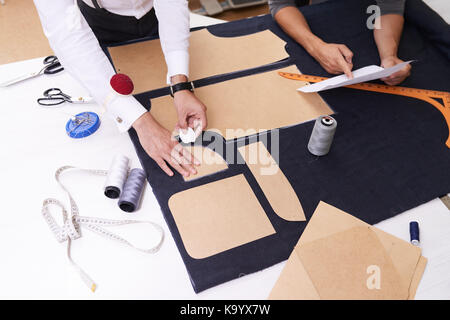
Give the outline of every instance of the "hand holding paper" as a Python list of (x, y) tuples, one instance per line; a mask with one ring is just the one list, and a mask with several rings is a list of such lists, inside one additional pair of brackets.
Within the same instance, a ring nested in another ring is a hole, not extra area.
[(355, 84), (388, 77), (393, 74), (397, 72), (413, 61), (411, 60), (406, 62), (400, 63), (392, 67), (388, 68), (384, 68), (379, 66), (373, 65), (361, 68), (357, 70), (353, 71), (353, 79), (349, 79), (346, 75), (342, 75), (338, 76), (310, 85), (305, 86), (298, 89), (298, 91), (305, 92), (317, 92), (331, 89), (349, 85)]

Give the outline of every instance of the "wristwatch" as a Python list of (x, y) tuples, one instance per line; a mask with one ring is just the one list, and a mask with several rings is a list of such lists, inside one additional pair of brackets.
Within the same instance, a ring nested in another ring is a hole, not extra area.
[(176, 92), (184, 90), (188, 90), (192, 92), (194, 91), (194, 86), (193, 82), (181, 82), (170, 86), (170, 94), (173, 98)]

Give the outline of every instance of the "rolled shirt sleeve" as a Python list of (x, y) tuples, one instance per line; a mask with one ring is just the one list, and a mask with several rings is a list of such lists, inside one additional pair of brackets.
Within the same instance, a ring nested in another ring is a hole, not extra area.
[[(403, 15), (404, 12), (405, 0), (376, 0), (377, 3), (381, 11), (381, 15), (390, 14), (394, 14)], [(280, 10), (285, 7), (292, 6), (297, 6), (303, 1), (295, 0), (269, 0), (269, 5), (270, 11), (273, 17)], [(316, 4), (328, 1), (334, 1), (332, 0), (312, 0), (310, 4)]]
[(271, 15), (274, 16), (280, 10), (286, 7), (292, 6), (296, 6), (296, 4), (295, 0), (269, 0), (269, 6)]
[[(121, 132), (127, 131), (130, 128), (134, 121), (147, 111), (133, 96), (125, 96), (114, 99), (107, 99), (111, 94), (111, 89), (109, 83), (110, 79), (115, 73), (111, 64), (99, 45), (98, 41), (84, 18), (80, 12), (81, 24), (80, 28), (70, 28), (67, 23), (66, 19), (68, 10), (74, 5), (74, 0), (60, 0), (56, 1), (40, 0), (34, 0), (43, 27), (44, 33), (48, 39), (51, 47), (65, 69), (70, 74), (86, 87), (97, 103), (106, 107), (107, 113), (116, 123)], [(112, 101), (106, 105), (104, 105), (107, 100)]]
[(392, 14), (404, 15), (405, 0), (377, 0), (377, 3), (380, 8), (381, 14), (381, 15)]
[(170, 84), (170, 77), (179, 74), (189, 76), (189, 38), (190, 34), (188, 1), (184, 0), (154, 0), (154, 6), (159, 25), (159, 35), (168, 70), (167, 75), (167, 83)]

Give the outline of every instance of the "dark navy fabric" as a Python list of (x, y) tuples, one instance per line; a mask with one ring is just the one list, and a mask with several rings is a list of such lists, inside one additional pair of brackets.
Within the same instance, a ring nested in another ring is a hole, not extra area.
[[(344, 88), (319, 93), (334, 111), (338, 126), (330, 154), (319, 158), (309, 154), (306, 146), (313, 126), (313, 121), (280, 130), (280, 149), (279, 166), (290, 182), (300, 200), (308, 220), (321, 199), (371, 224), (376, 223), (450, 192), (450, 151), (445, 144), (448, 134), (448, 129), (443, 117), (437, 109), (428, 103), (411, 98)], [(287, 259), (305, 228), (307, 222), (288, 222), (276, 215), (246, 165), (231, 164), (228, 170), (189, 182), (184, 182), (181, 176), (167, 177), (140, 146), (136, 133), (131, 129), (130, 134), (140, 160), (188, 271), (194, 290), (198, 292), (246, 274), (260, 270)], [(244, 174), (274, 227), (276, 234), (203, 259), (193, 259), (187, 253), (168, 205), (168, 199), (177, 192), (232, 176), (240, 173)], [(411, 76), (401, 85), (409, 87), (450, 91), (450, 47), (449, 26), (434, 12), (420, 0), (407, 0), (405, 12), (406, 21), (398, 55), (404, 60), (415, 59)], [(359, 68), (367, 65), (380, 63), (372, 32), (366, 28), (366, 7), (375, 2), (368, 0), (341, 0), (301, 8), (313, 31), (327, 42), (344, 43), (354, 52), (354, 67)], [(261, 68), (203, 79), (197, 84), (204, 85), (282, 67), (294, 63), (305, 74), (329, 76), (303, 48), (291, 40), (273, 21), (270, 15), (208, 27), (209, 31), (218, 36), (229, 37), (247, 34), (268, 29), (286, 41), (290, 59)], [(167, 94), (166, 88), (137, 95), (144, 107), (150, 108), (149, 98)], [(223, 141), (222, 137), (216, 136), (225, 148), (236, 149), (237, 141)]]

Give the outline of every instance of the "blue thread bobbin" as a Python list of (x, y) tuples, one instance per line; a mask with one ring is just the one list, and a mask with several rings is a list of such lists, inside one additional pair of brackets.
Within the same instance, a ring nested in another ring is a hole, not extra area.
[(96, 113), (92, 112), (83, 112), (78, 114), (67, 122), (66, 127), (66, 132), (69, 137), (76, 139), (83, 138), (91, 135), (97, 131), (100, 125), (100, 121), (99, 117)]
[(417, 221), (411, 221), (410, 224), (410, 241), (413, 245), (418, 246), (419, 246), (420, 242), (419, 231), (419, 225)]

